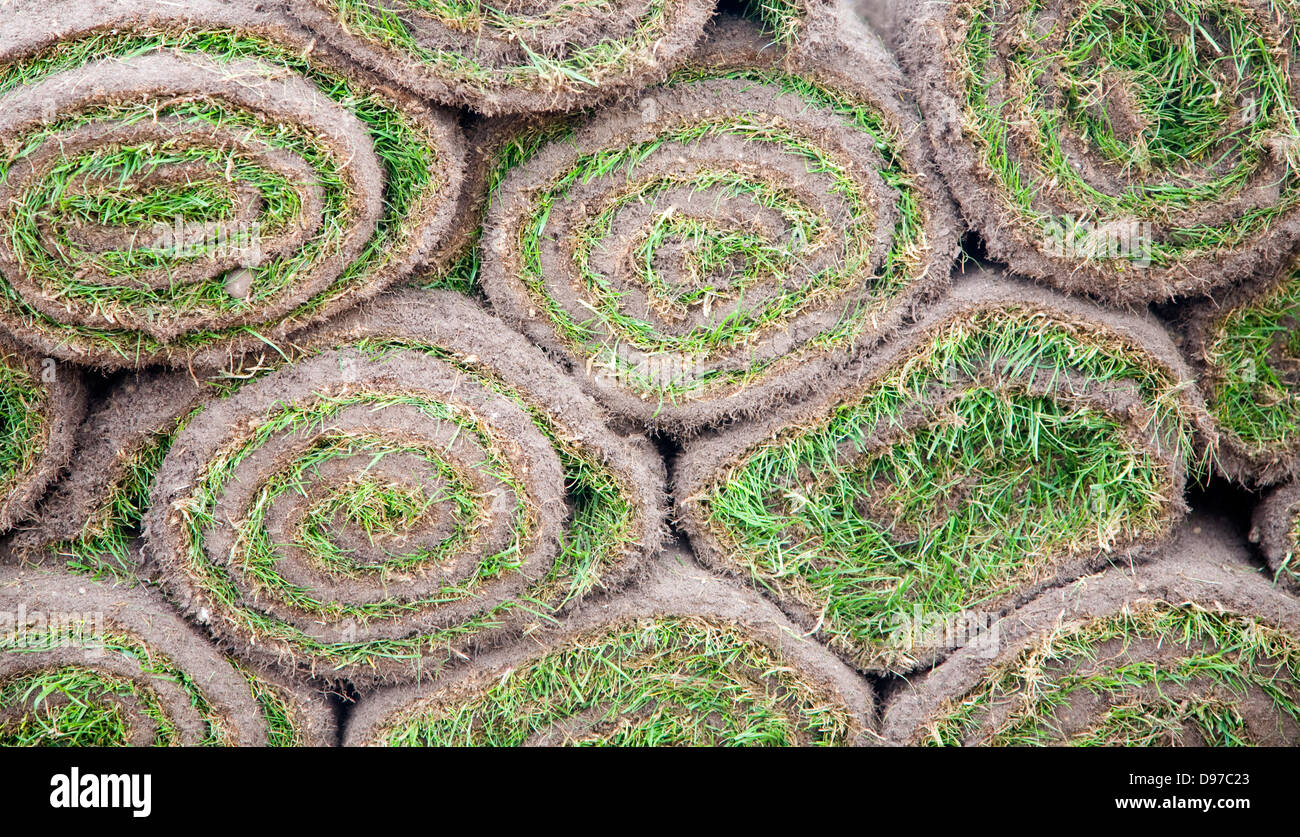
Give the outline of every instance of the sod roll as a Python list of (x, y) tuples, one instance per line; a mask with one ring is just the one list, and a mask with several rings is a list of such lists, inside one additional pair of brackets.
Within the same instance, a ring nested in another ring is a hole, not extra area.
[(8, 10), (0, 42), (0, 144), (7, 150), (0, 167), (0, 325), (19, 340), (58, 358), (104, 367), (219, 365), (237, 353), (283, 339), (295, 330), (360, 302), (432, 257), (451, 224), (464, 166), (463, 138), (454, 118), (388, 86), (330, 52), (269, 4), (243, 0), (182, 4), (148, 1), (23, 2)]
[(657, 546), (663, 526), (662, 463), (644, 440), (610, 430), (602, 410), (524, 340), (456, 293), (412, 291), (392, 295), (302, 336), (291, 349), (291, 363), (273, 351), (226, 375), (227, 390), (204, 400), (175, 435), (156, 475), (144, 521), (147, 556), (173, 600), (236, 655), (298, 675), (349, 681), (363, 689), (378, 682), (418, 680), (497, 641), (552, 620), (594, 590), (619, 586)]
[(1300, 594), (1300, 558), (1296, 557), (1300, 549), (1300, 488), (1293, 482), (1280, 486), (1269, 492), (1254, 511), (1250, 539), (1258, 544), (1266, 560), (1273, 579), (1278, 586), (1294, 594)]
[(71, 459), (74, 433), (84, 414), (86, 397), (81, 375), (75, 368), (33, 355), (0, 339), (0, 533), (4, 533), (29, 516), (52, 482), (60, 475)]
[(421, 95), (446, 104), (467, 107), (487, 115), (568, 110), (632, 91), (658, 80), (692, 51), (714, 9), (715, 0), (579, 0), (575, 2), (544, 0), (505, 4), (432, 0), (289, 0), (288, 8), (305, 26), (362, 64)]
[(1185, 313), (1186, 352), (1198, 371), (1208, 407), (1216, 423), (1220, 444), (1215, 466), (1222, 474), (1247, 485), (1272, 485), (1300, 475), (1300, 333), (1300, 267), (1294, 261), (1264, 281), (1252, 282), (1218, 298), (1197, 304)]
[(1207, 422), (1186, 370), (1165, 333), (1151, 319), (1118, 314), (996, 275), (968, 275), (899, 338), (824, 383), (819, 395), (745, 426), (706, 435), (686, 444), (672, 471), (676, 514), (696, 553), (705, 563), (756, 584), (802, 625), (862, 670), (904, 672), (933, 664), (954, 649), (979, 638), (981, 626), (1049, 584), (1069, 579), (1112, 561), (1138, 561), (1165, 538), (1184, 510), (1183, 493), (1192, 466), (1199, 469)]
[(944, 175), (971, 226), (983, 236), (989, 255), (1024, 275), (1113, 302), (1143, 302), (1201, 293), (1276, 269), (1299, 238), (1300, 93), (1291, 67), (1300, 54), (1295, 3), (1263, 0), (1067, 0), (996, 2), (985, 0), (938, 0), (906, 5), (903, 53)]
[(156, 596), (141, 588), (110, 587), (70, 574), (0, 567), (0, 746), (322, 746), (336, 743), (334, 712), (321, 695), (230, 661)]
[(654, 562), (652, 579), (569, 619), (565, 624), (495, 652), (423, 686), (386, 688), (362, 699), (348, 718), (344, 742), (350, 746), (837, 746), (874, 743), (875, 699), (869, 685), (817, 644), (802, 636), (771, 604), (709, 576), (683, 554), (671, 553)]
[(1257, 572), (1229, 526), (1209, 518), (1193, 518), (1171, 543), (1163, 559), (1132, 570), (1119, 567), (1045, 594), (997, 623), (995, 653), (965, 648), (920, 681), (904, 685), (885, 715), (885, 736), (900, 743), (937, 745), (1214, 746), (1266, 745), (1295, 747), (1300, 741), (1300, 603), (1270, 586)]
[(724, 17), (689, 63), (635, 100), (552, 126), (545, 134), (515, 140), (506, 171), (491, 194), (483, 236), (481, 282), (495, 310), (581, 377), (588, 390), (613, 410), (666, 432), (684, 433), (734, 417), (755, 414), (779, 401), (807, 391), (856, 348), (890, 331), (946, 282), (958, 239), (952, 208), (926, 161), (926, 150), (912, 109), (900, 98), (898, 70), (877, 42), (835, 38), (833, 27), (780, 48), (752, 23)]

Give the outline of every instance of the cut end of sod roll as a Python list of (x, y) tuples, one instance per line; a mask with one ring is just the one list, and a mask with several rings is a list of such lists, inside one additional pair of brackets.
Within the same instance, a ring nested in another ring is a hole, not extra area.
[(287, 7), (305, 26), (351, 58), (416, 93), (448, 105), (463, 106), (488, 115), (572, 110), (625, 94), (659, 80), (693, 50), (714, 10), (715, 0), (549, 0), (504, 4), (472, 0), (290, 0)]
[(294, 674), (357, 685), (421, 680), (481, 647), (547, 624), (593, 591), (620, 587), (659, 544), (664, 527), (662, 463), (645, 440), (608, 429), (605, 413), (526, 341), (456, 293), (412, 291), (392, 295), (299, 337), (286, 358), (271, 352), (226, 375), (226, 391), (203, 399), (172, 439), (154, 482), (144, 523), (146, 550), (170, 596), (235, 654)]
[(615, 411), (663, 432), (684, 434), (732, 418), (754, 415), (780, 401), (807, 392), (857, 348), (892, 330), (947, 282), (959, 238), (952, 207), (928, 164), (916, 116), (899, 95), (899, 71), (876, 41), (848, 44), (827, 34), (779, 48), (752, 23), (726, 17), (712, 31), (704, 47), (661, 85), (647, 89), (638, 99), (556, 125), (535, 142), (516, 141), (510, 164), (491, 193), (483, 235), (481, 283), (495, 310), (581, 377), (587, 390)]
[(1300, 263), (1292, 262), (1265, 281), (1250, 283), (1219, 299), (1199, 303), (1186, 318), (1187, 353), (1199, 372), (1206, 400), (1221, 441), (1215, 467), (1229, 478), (1251, 486), (1276, 484), (1300, 475)]
[(203, 636), (173, 612), (168, 604), (145, 590), (106, 586), (76, 575), (0, 567), (0, 662), (0, 746), (329, 746), (337, 742), (333, 710), (321, 695), (229, 660)]
[(949, 294), (891, 343), (823, 383), (820, 395), (748, 425), (703, 436), (686, 444), (672, 473), (677, 516), (697, 555), (708, 565), (753, 582), (799, 622), (864, 671), (902, 673), (932, 665), (961, 643), (945, 620), (974, 614), (995, 617), (1050, 584), (1070, 579), (1112, 561), (1137, 561), (1165, 538), (1184, 511), (1183, 494), (1190, 471), (1200, 470), (1207, 422), (1190, 376), (1165, 332), (1150, 318), (1119, 314), (1002, 277), (980, 274), (962, 278)]
[(1209, 517), (1190, 519), (1157, 560), (1134, 569), (1118, 567), (1047, 593), (993, 625), (987, 647), (962, 649), (933, 672), (904, 686), (886, 713), (884, 731), (889, 740), (905, 744), (1005, 746), (1073, 745), (1078, 746), (1295, 746), (1300, 743), (1300, 603), (1270, 586), (1250, 561), (1230, 526)]
[(500, 649), (423, 686), (384, 689), (362, 699), (350, 717), (344, 736), (348, 746), (842, 746), (874, 743), (875, 698), (869, 686), (831, 654), (797, 630), (769, 602), (710, 577), (689, 558), (674, 551), (655, 561), (653, 578), (568, 620), (563, 627), (533, 634), (519, 644)]
[(452, 115), (429, 107), (314, 44), (313, 37), (268, 4), (249, 1), (170, 4), (132, 1), (23, 3), (7, 14), (0, 40), (0, 145), (10, 150), (0, 161), (0, 327), (41, 352), (91, 366), (120, 369), (160, 363), (178, 367), (217, 366), (362, 301), (432, 257), (449, 228), (461, 187), (465, 143)]
[(1026, 276), (1115, 303), (1142, 303), (1204, 293), (1276, 269), (1300, 239), (1300, 81), (1291, 68), (1300, 56), (1297, 4), (1289, 0), (937, 0), (909, 5), (902, 51), (942, 170), (971, 227), (981, 234), (990, 256)]

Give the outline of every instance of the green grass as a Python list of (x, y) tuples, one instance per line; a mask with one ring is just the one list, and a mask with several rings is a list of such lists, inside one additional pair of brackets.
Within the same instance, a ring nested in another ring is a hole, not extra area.
[[(946, 702), (939, 717), (925, 729), (924, 744), (955, 745), (976, 732), (994, 706), (1010, 709), (980, 743), (994, 745), (1026, 746), (1064, 743), (1076, 746), (1143, 746), (1177, 744), (1190, 732), (1210, 746), (1244, 746), (1256, 743), (1246, 724), (1244, 702), (1254, 699), (1275, 713), (1280, 727), (1300, 723), (1300, 644), (1296, 637), (1247, 616), (1209, 611), (1193, 606), (1163, 603), (1057, 630), (988, 672), (980, 684), (965, 695)], [(1087, 727), (1065, 738), (1056, 715), (1079, 699), (1090, 705), (1099, 699), (1103, 705)], [(1164, 660), (1144, 659), (1141, 646), (1132, 657), (1120, 652), (1137, 644), (1159, 643)]]
[[(878, 174), (895, 193), (898, 216), (882, 268), (872, 275), (867, 265), (875, 239), (876, 210), (849, 170), (849, 161), (839, 159), (792, 126), (750, 116), (704, 118), (666, 129), (647, 141), (586, 151), (552, 181), (530, 193), (531, 207), (512, 246), (521, 258), (520, 276), (536, 309), (546, 312), (559, 335), (578, 356), (613, 370), (629, 388), (662, 403), (704, 397), (711, 387), (742, 385), (763, 376), (771, 361), (754, 361), (738, 369), (716, 370), (665, 380), (654, 376), (623, 353), (629, 347), (653, 357), (686, 357), (698, 362), (736, 352), (800, 314), (868, 284), (872, 295), (867, 303), (845, 311), (840, 321), (800, 349), (806, 354), (846, 345), (870, 328), (876, 317), (899, 297), (927, 265), (926, 209), (917, 179), (902, 157), (901, 142), (888, 119), (865, 103), (805, 77), (768, 70), (708, 70), (688, 67), (669, 76), (669, 88), (717, 79), (731, 79), (797, 96), (811, 109), (830, 111), (846, 128), (868, 135), (884, 160)], [(800, 282), (783, 282), (780, 290), (761, 304), (718, 322), (678, 334), (624, 311), (620, 292), (588, 263), (595, 249), (612, 234), (622, 208), (654, 203), (665, 191), (683, 187), (753, 203), (756, 209), (776, 211), (789, 227), (789, 241), (767, 241), (753, 231), (685, 219), (666, 209), (636, 243), (638, 277), (651, 294), (651, 302), (671, 312), (744, 296), (744, 289), (762, 280), (801, 274), (803, 260), (828, 246), (844, 252), (840, 263)], [(735, 137), (801, 160), (808, 172), (828, 179), (836, 196), (852, 208), (852, 221), (841, 231), (803, 204), (797, 195), (741, 171), (720, 170), (679, 177), (642, 178), (636, 173), (639, 163), (660, 149), (713, 137)], [(540, 241), (559, 234), (571, 239), (588, 316), (574, 316), (551, 297), (540, 261)], [(552, 208), (566, 199), (571, 189), (599, 177), (619, 185), (603, 206), (578, 229), (557, 232), (547, 227)], [(653, 267), (656, 252), (666, 243), (686, 241), (697, 245), (688, 267), (701, 287), (676, 295)], [(721, 286), (707, 281), (719, 267), (740, 263), (738, 274)], [(529, 154), (517, 154), (512, 165), (526, 164)], [(556, 142), (568, 141), (564, 131), (553, 129)]]
[[(89, 664), (33, 668), (0, 681), (0, 717), (22, 706), (26, 710), (0, 723), (0, 746), (119, 746), (130, 742), (130, 719), (120, 710), (123, 705), (133, 707), (156, 726), (154, 746), (174, 746), (180, 743), (176, 719), (167, 718), (161, 700), (149, 680), (157, 680), (159, 688), (180, 689), (189, 698), (191, 706), (207, 728), (201, 744), (218, 746), (231, 744), (228, 722), (215, 711), (201, 689), (179, 664), (126, 632), (114, 631), (95, 639), (102, 642), (102, 654), (121, 656), (138, 663), (144, 679), (125, 678)], [(13, 645), (14, 638), (0, 636), (0, 654), (37, 654), (43, 650), (39, 644)]]
[[(997, 610), (990, 603), (1039, 578), (1068, 556), (1107, 550), (1159, 533), (1168, 526), (1175, 498), (1164, 457), (1193, 457), (1192, 417), (1180, 400), (1180, 384), (1138, 352), (1107, 335), (1024, 311), (1000, 310), (946, 323), (922, 348), (820, 420), (785, 431), (750, 450), (704, 487), (701, 512), (732, 564), (762, 586), (818, 615), (821, 635), (864, 668), (906, 669), (915, 664), (910, 650), (894, 641), (902, 616), (945, 616), (964, 611)], [(1031, 392), (1029, 382), (1053, 385), (1069, 374), (1079, 374), (1090, 386), (1137, 390), (1148, 414), (1133, 416), (1139, 434), (1150, 434), (1151, 444), (1136, 442), (1129, 423), (1085, 403)], [(920, 422), (909, 430), (901, 424), (911, 414)], [(932, 403), (937, 393), (950, 394), (950, 401)]]
[[(1028, 1), (1013, 15), (991, 0), (965, 4), (963, 16), (969, 26), (957, 47), (958, 71), (964, 87), (963, 126), (999, 188), (1005, 204), (1024, 228), (1049, 230), (1061, 222), (1052, 206), (1068, 205), (1074, 222), (1106, 223), (1145, 220), (1159, 225), (1150, 252), (1120, 255), (1166, 266), (1230, 249), (1263, 232), (1296, 204), (1295, 156), (1290, 154), (1278, 187), (1279, 199), (1218, 223), (1180, 220), (1180, 214), (1213, 207), (1240, 194), (1268, 159), (1273, 141), (1298, 135), (1297, 105), (1289, 96), (1288, 61), (1300, 54), (1296, 37), (1288, 44), (1273, 46), (1242, 7), (1227, 0), (1092, 0), (1073, 12), (1062, 40), (1053, 43), (1044, 4)], [(1076, 136), (1129, 184), (1112, 195), (1087, 183), (1062, 143), (1065, 136)], [(1031, 125), (1031, 138), (1019, 143), (1011, 125)], [(1002, 57), (993, 44), (1008, 32), (1013, 32)], [(1294, 17), (1293, 4), (1279, 1), (1278, 11)]]
[(472, 691), (454, 691), (434, 701), (406, 708), (376, 733), (377, 741), (390, 746), (515, 746), (530, 743), (624, 746), (722, 746), (841, 745), (850, 742), (854, 724), (841, 706), (806, 682), (766, 646), (746, 636), (742, 628), (695, 617), (637, 620), (589, 633)]
[(45, 448), (49, 431), (49, 397), (45, 388), (26, 368), (20, 357), (0, 352), (0, 496), (8, 497), (19, 482), (31, 473)]
[[(629, 36), (605, 38), (584, 44), (571, 43), (562, 54), (552, 55), (530, 45), (532, 30), (563, 23), (565, 18), (611, 13), (609, 0), (573, 0), (535, 18), (515, 15), (478, 2), (445, 2), (441, 0), (408, 0), (404, 6), (465, 34), (467, 49), (433, 49), (422, 44), (397, 14), (365, 0), (331, 0), (326, 11), (350, 33), (418, 61), (426, 71), (482, 95), (504, 89), (546, 92), (560, 88), (589, 89), (643, 68), (658, 42), (669, 33), (668, 0), (649, 0)], [(469, 46), (484, 33), (513, 39), (526, 57), (518, 63), (490, 67), (477, 60)]]
[(1300, 315), (1300, 272), (1292, 270), (1278, 286), (1223, 314), (1212, 327), (1203, 353), (1212, 371), (1209, 377), (1209, 407), (1221, 430), (1232, 435), (1253, 456), (1284, 455), (1300, 446), (1300, 345), (1297, 341), (1297, 319)]
[[(326, 256), (346, 225), (349, 196), (340, 191), (339, 162), (327, 158), (318, 140), (295, 126), (266, 122), (217, 101), (197, 101), (158, 108), (147, 103), (124, 104), (87, 113), (69, 114), (41, 135), (52, 138), (97, 116), (119, 122), (171, 117), (201, 128), (215, 125), (303, 158), (315, 169), (326, 195), (325, 225), (302, 251), (282, 255), (257, 268), (248, 300), (231, 298), (221, 277), (190, 286), (149, 291), (127, 282), (120, 286), (86, 286), (59, 253), (46, 251), (32, 236), (32, 220), (62, 217), (63, 186), (94, 173), (100, 180), (117, 176), (124, 184), (117, 192), (101, 191), (89, 204), (78, 199), (68, 208), (89, 213), (91, 220), (149, 218), (163, 208), (182, 210), (182, 217), (223, 218), (220, 202), (185, 188), (166, 201), (149, 191), (131, 193), (130, 182), (141, 174), (164, 170), (180, 161), (206, 161), (220, 180), (237, 175), (262, 194), (265, 227), (272, 231), (293, 219), (296, 197), (272, 175), (227, 149), (186, 149), (175, 143), (147, 144), (114, 151), (106, 149), (68, 161), (26, 194), (8, 236), (36, 277), (57, 298), (64, 298), (91, 317), (87, 323), (62, 322), (41, 314), (24, 301), (8, 283), (0, 283), (0, 311), (29, 323), (57, 342), (130, 359), (174, 348), (186, 352), (243, 336), (257, 336), (257, 326), (236, 326), (195, 330), (165, 345), (142, 330), (114, 327), (104, 311), (151, 311), (159, 317), (193, 313), (228, 314), (288, 294), (310, 264)], [(375, 279), (406, 249), (419, 221), (413, 214), (445, 185), (435, 140), (389, 100), (319, 66), (292, 49), (243, 32), (211, 29), (158, 32), (144, 30), (101, 33), (61, 42), (33, 56), (0, 69), (0, 94), (96, 60), (130, 57), (161, 48), (223, 61), (254, 59), (302, 77), (351, 112), (369, 132), (384, 173), (384, 210), (376, 231), (359, 255), (326, 290), (295, 307), (288, 316), (297, 321)], [(128, 277), (141, 261), (162, 259), (166, 254), (148, 253), (107, 259), (118, 276)], [(24, 138), (20, 155), (37, 147), (40, 136)], [(11, 168), (15, 158), (0, 163), (0, 178)]]

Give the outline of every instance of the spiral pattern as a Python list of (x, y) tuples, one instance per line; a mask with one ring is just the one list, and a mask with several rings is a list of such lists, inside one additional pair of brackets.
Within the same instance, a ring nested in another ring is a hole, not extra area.
[[(1260, 580), (1223, 528), (1204, 520), (1211, 537), (1224, 539), (1218, 546), (1181, 539), (1181, 549), (1170, 549), (1167, 557), (1135, 574), (1120, 567), (1024, 606), (999, 624), (1001, 647), (980, 659), (965, 650), (937, 669), (917, 692), (903, 697), (886, 713), (885, 734), (900, 741), (938, 745), (1210, 746), (1297, 745), (1300, 732), (1300, 607)], [(1217, 561), (1189, 560), (1188, 555), (1204, 555)]]
[(1300, 54), (1295, 3), (1258, 0), (1065, 0), (1035, 1), (948, 0), (918, 6), (906, 52), (940, 164), (969, 221), (985, 237), (989, 254), (1020, 273), (1117, 302), (1149, 301), (1202, 292), (1277, 268), (1300, 235), (1297, 176), (1300, 159), (1300, 91), (1290, 67)]
[(465, 106), (485, 114), (516, 113), (567, 110), (640, 87), (659, 78), (691, 52), (713, 10), (714, 0), (537, 0), (499, 5), (478, 2), (450, 3), (433, 0), (292, 0), (288, 8), (308, 27), (354, 59), (421, 94), (450, 105)]
[(848, 369), (812, 402), (780, 411), (762, 423), (689, 442), (678, 462), (675, 491), (679, 516), (698, 554), (708, 563), (757, 582), (808, 628), (863, 670), (907, 672), (978, 638), (980, 617), (993, 617), (1055, 579), (1067, 579), (1111, 558), (1134, 557), (1166, 535), (1177, 515), (1203, 411), (1187, 392), (1190, 379), (1171, 344), (1147, 321), (1123, 318), (1005, 280), (964, 282), (913, 329), (876, 357)]
[(76, 370), (56, 365), (53, 360), (35, 357), (0, 341), (0, 532), (5, 532), (29, 515), (50, 484), (68, 463), (72, 454), (73, 436), (85, 410), (85, 394), (80, 374)]
[(504, 671), (494, 671), (427, 694), (404, 694), (382, 717), (369, 719), (360, 730), (349, 728), (349, 745), (418, 746), (843, 746), (862, 732), (848, 708), (805, 680), (773, 650), (736, 624), (699, 617), (673, 617), (623, 622), (578, 635)]
[(660, 481), (639, 443), (604, 429), (599, 411), (538, 355), (520, 349), (520, 339), (455, 294), (408, 292), (303, 337), (293, 363), (255, 373), (231, 395), (208, 399), (176, 435), (156, 479), (145, 523), (149, 551), (160, 563), (163, 584), (190, 615), (241, 654), (260, 663), (358, 684), (419, 678), (493, 635), (549, 621), (555, 612), (597, 586), (613, 584), (660, 541)]
[(309, 49), (310, 39), (292, 25), (237, 3), (170, 17), (156, 3), (124, 3), (107, 12), (64, 5), (61, 36), (49, 44), (39, 11), (13, 13), (13, 33), (0, 48), (0, 144), (12, 150), (0, 163), (0, 323), (17, 337), (54, 356), (105, 367), (216, 364), (355, 303), (399, 278), (426, 257), (449, 228), (463, 168), (464, 142), (452, 118), (368, 81), (362, 74)]
[[(839, 45), (840, 52), (776, 51), (749, 25), (732, 20), (718, 29), (703, 53), (637, 102), (605, 110), (541, 143), (509, 171), (493, 194), (484, 227), (482, 283), (495, 309), (553, 354), (583, 373), (590, 390), (617, 411), (668, 430), (683, 430), (760, 409), (778, 398), (803, 391), (850, 346), (894, 327), (910, 304), (945, 281), (956, 243), (953, 222), (913, 141), (914, 120), (894, 99), (887, 57)], [(823, 62), (826, 53), (845, 59), (841, 66)]]
[(141, 589), (109, 588), (78, 577), (0, 569), (0, 746), (275, 746), (332, 744), (335, 733), (331, 710), (320, 696), (230, 662), (160, 602)]
[(1223, 299), (1199, 304), (1189, 316), (1188, 339), (1189, 356), (1200, 369), (1208, 405), (1220, 435), (1219, 469), (1231, 478), (1249, 484), (1275, 484), (1300, 474), (1300, 427), (1295, 417), (1300, 406), (1300, 345), (1296, 337), (1300, 314), (1300, 269), (1293, 263), (1266, 282), (1248, 284)]

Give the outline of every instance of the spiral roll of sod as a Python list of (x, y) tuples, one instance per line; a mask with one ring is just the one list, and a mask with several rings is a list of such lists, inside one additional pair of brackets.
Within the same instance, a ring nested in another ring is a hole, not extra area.
[(1150, 319), (1120, 315), (1001, 277), (967, 276), (919, 322), (886, 347), (824, 382), (820, 395), (752, 423), (687, 442), (674, 468), (675, 513), (702, 561), (753, 583), (816, 635), (863, 670), (906, 672), (941, 659), (977, 627), (969, 619), (996, 616), (1051, 583), (1067, 580), (1108, 562), (1140, 560), (1166, 536), (1184, 508), (1183, 490), (1207, 423), (1187, 372), (1165, 333)]
[(1300, 52), (1295, 3), (1258, 0), (1016, 0), (943, 0), (907, 5), (905, 56), (940, 166), (970, 225), (983, 235), (989, 255), (1022, 274), (1115, 302), (1143, 302), (1205, 292), (1277, 268), (1300, 236), (1297, 177), (1300, 95), (1291, 67)]
[(362, 698), (348, 719), (344, 741), (349, 746), (506, 746), (838, 745), (869, 744), (874, 740), (875, 698), (868, 684), (822, 648), (802, 635), (771, 604), (707, 575), (686, 556), (671, 552), (654, 561), (651, 579), (567, 620), (564, 624), (477, 659), (472, 666), (451, 670), (428, 685), (387, 688)]
[(291, 685), (272, 675), (257, 673), (227, 659), (197, 631), (172, 612), (168, 604), (140, 588), (106, 587), (79, 576), (0, 567), (0, 746), (60, 745), (65, 746), (262, 746), (331, 745), (337, 734), (332, 710), (319, 694)]
[(101, 579), (132, 583), (151, 576), (151, 569), (141, 565), (140, 529), (155, 474), (176, 433), (205, 397), (216, 397), (231, 386), (222, 375), (203, 380), (187, 372), (155, 372), (127, 377), (115, 384), (92, 408), (76, 431), (68, 473), (51, 488), (33, 519), (0, 543), (0, 562), (64, 566), (69, 571)]
[(1300, 488), (1293, 481), (1271, 491), (1255, 509), (1250, 537), (1252, 541), (1258, 543), (1276, 584), (1290, 592), (1300, 594), (1300, 538)]
[(1049, 592), (998, 622), (990, 648), (965, 648), (923, 679), (904, 686), (886, 713), (884, 731), (892, 741), (936, 745), (1295, 745), (1300, 742), (1300, 603), (1273, 588), (1252, 565), (1227, 525), (1195, 517), (1171, 543), (1163, 558), (1133, 570), (1120, 567)]
[(492, 196), (484, 229), (481, 280), (494, 309), (583, 377), (589, 390), (614, 410), (665, 431), (680, 432), (761, 410), (782, 398), (806, 391), (856, 345), (893, 329), (914, 305), (946, 282), (957, 240), (950, 207), (927, 166), (916, 121), (895, 88), (897, 71), (881, 48), (820, 38), (781, 51), (751, 24), (729, 18), (716, 28), (700, 54), (638, 100), (604, 110), (556, 132), (514, 164)]
[(1216, 467), (1228, 477), (1249, 485), (1272, 485), (1300, 475), (1300, 423), (1296, 422), (1300, 404), (1300, 344), (1296, 329), (1300, 319), (1300, 265), (1293, 262), (1265, 281), (1250, 283), (1216, 300), (1208, 300), (1193, 307), (1185, 318), (1186, 351), (1199, 373), (1208, 407), (1216, 423), (1220, 441)]
[(290, 0), (288, 7), (303, 24), (355, 60), (422, 95), (447, 104), (467, 107), (485, 114), (517, 113), (567, 110), (637, 89), (658, 80), (692, 51), (714, 9), (715, 0), (616, 0), (612, 2), (544, 0), (505, 4), (432, 0)]
[(158, 470), (144, 522), (147, 556), (173, 600), (238, 656), (296, 674), (350, 682), (362, 689), (379, 682), (415, 680), (515, 633), (546, 624), (594, 590), (618, 587), (657, 546), (663, 525), (662, 464), (643, 440), (609, 430), (601, 410), (523, 339), (456, 293), (411, 291), (393, 295), (301, 336), (286, 359), (275, 352), (225, 376), (227, 394), (211, 397), (185, 419)]
[(0, 325), (22, 341), (56, 357), (103, 367), (217, 365), (366, 299), (431, 256), (451, 224), (464, 164), (463, 138), (452, 117), (378, 82), (320, 46), (296, 24), (276, 17), (272, 5), (244, 0), (182, 4), (132, 0), (125, 2), (18, 3), (0, 36), (0, 140), (7, 150), (0, 169)]
[(34, 356), (0, 339), (0, 534), (28, 517), (49, 486), (68, 464), (72, 454), (74, 433), (84, 414), (86, 397), (80, 373), (73, 368), (58, 364), (52, 359)]

